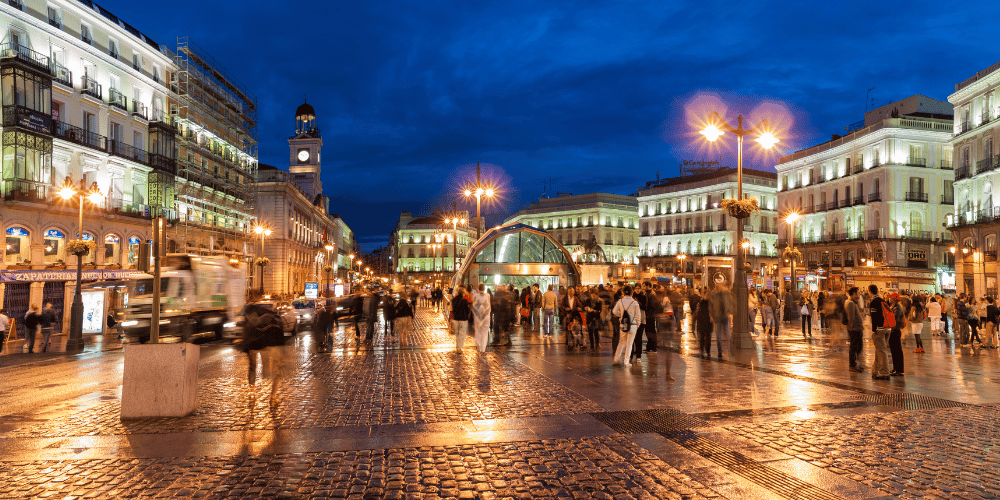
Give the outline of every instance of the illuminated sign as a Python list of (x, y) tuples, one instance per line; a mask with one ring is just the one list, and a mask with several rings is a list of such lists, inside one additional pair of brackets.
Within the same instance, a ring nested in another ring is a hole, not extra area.
[(44, 238), (57, 239), (61, 239), (65, 237), (61, 231), (54, 229), (50, 229), (44, 233)]
[(306, 282), (305, 285), (304, 294), (306, 299), (318, 299), (318, 294), (319, 286), (317, 282)]
[(141, 244), (141, 239), (138, 237), (133, 236), (128, 239), (128, 243), (131, 245), (136, 245)]
[(94, 240), (94, 236), (92, 234), (88, 233), (83, 233), (81, 239), (85, 241), (92, 241)]
[(27, 230), (21, 227), (11, 227), (6, 230), (6, 234), (9, 236), (22, 237), (27, 237), (29, 234)]

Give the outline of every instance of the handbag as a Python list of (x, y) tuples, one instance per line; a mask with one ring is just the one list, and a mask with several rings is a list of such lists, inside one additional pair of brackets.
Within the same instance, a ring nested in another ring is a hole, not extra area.
[(520, 316), (523, 317), (528, 317), (530, 313), (529, 309), (526, 307), (521, 307), (520, 310)]
[(800, 309), (800, 314), (803, 315), (808, 315), (810, 314), (807, 305), (803, 304)]

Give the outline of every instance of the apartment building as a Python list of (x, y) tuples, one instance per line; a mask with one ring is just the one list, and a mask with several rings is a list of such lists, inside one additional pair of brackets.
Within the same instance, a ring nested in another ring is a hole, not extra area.
[(954, 211), (956, 215), (950, 223), (956, 244), (956, 282), (958, 290), (979, 296), (997, 296), (997, 237), (1000, 232), (1000, 201), (993, 194), (993, 189), (999, 179), (1000, 154), (997, 148), (1000, 135), (1000, 61), (955, 85), (955, 92), (947, 98), (954, 107), (954, 127), (950, 145), (956, 155)]
[[(395, 264), (395, 271), (400, 277), (400, 281), (405, 284), (446, 284), (461, 265), (468, 251), (474, 231), (469, 225), (470, 220), (468, 211), (459, 211), (449, 214), (434, 214), (430, 216), (415, 216), (409, 211), (402, 211), (390, 239), (393, 253), (390, 257)], [(456, 216), (467, 223), (455, 225), (444, 221)]]
[(0, 223), (7, 240), (0, 256), (0, 299), (12, 316), (22, 314), (30, 303), (53, 302), (60, 316), (71, 300), (76, 257), (67, 257), (64, 245), (78, 234), (78, 198), (65, 201), (55, 195), (65, 183), (101, 191), (98, 203), (85, 202), (81, 238), (97, 242), (98, 250), (85, 257), (84, 281), (121, 279), (136, 272), (139, 248), (150, 240), (150, 218), (162, 215), (169, 221), (167, 251), (228, 255), (237, 261), (250, 259), (247, 233), (252, 212), (252, 182), (256, 169), (255, 100), (202, 51), (182, 37), (173, 49), (152, 39), (108, 10), (87, 0), (22, 0), (0, 3), (0, 78), (3, 87), (2, 148), (0, 171)]
[[(647, 182), (637, 193), (640, 226), (639, 261), (643, 277), (666, 276), (689, 284), (706, 285), (710, 269), (727, 269), (732, 280), (732, 268), (736, 250), (742, 250), (736, 240), (737, 221), (720, 208), (721, 200), (735, 198), (737, 191), (737, 169), (729, 167), (722, 167), (711, 171)], [(743, 168), (743, 193), (746, 198), (756, 198), (762, 210), (744, 220), (743, 237), (751, 243), (745, 255), (754, 272), (747, 275), (758, 285), (767, 286), (776, 260), (777, 202), (776, 173)]]
[[(945, 227), (953, 212), (953, 179), (951, 135), (953, 109), (951, 104), (922, 95), (915, 95), (866, 112), (863, 124), (845, 135), (781, 158), (776, 167), (779, 178), (778, 201), (782, 214), (796, 212), (802, 216), (794, 225), (794, 246), (802, 253), (800, 283), (804, 281), (812, 288), (839, 292), (848, 287), (875, 284), (884, 289), (947, 290), (951, 281), (951, 236)], [(789, 242), (784, 225), (778, 247), (784, 248)]]

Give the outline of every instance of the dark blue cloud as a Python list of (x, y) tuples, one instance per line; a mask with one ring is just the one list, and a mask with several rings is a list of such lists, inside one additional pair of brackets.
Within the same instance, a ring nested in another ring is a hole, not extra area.
[[(498, 215), (520, 208), (544, 191), (588, 192), (602, 189), (627, 194), (657, 175), (675, 175), (678, 160), (720, 154), (725, 163), (735, 163), (733, 150), (708, 151), (694, 141), (684, 105), (700, 91), (715, 91), (736, 111), (747, 113), (763, 100), (784, 101), (794, 122), (780, 146), (788, 151), (818, 143), (863, 117), (866, 89), (875, 87), (871, 97), (881, 104), (919, 92), (942, 100), (963, 80), (1000, 58), (998, 52), (989, 49), (999, 8), (994, 2), (967, 2), (958, 7), (927, 1), (905, 2), (614, 2), (570, 1), (440, 2), (204, 2), (171, 8), (122, 0), (109, 0), (102, 4), (161, 43), (171, 46), (176, 36), (189, 35), (257, 94), (260, 106), (260, 161), (283, 166), (295, 108), (307, 93), (324, 134), (324, 182), (335, 212), (342, 214), (368, 246), (391, 230), (400, 210), (423, 212), (448, 206), (459, 177), (477, 160), (501, 167), (510, 179), (504, 206), (491, 211)], [(749, 167), (771, 168), (772, 158), (748, 154)]]

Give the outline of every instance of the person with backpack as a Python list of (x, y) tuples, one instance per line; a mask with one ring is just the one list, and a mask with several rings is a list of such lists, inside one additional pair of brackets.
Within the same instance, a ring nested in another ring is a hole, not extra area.
[(252, 388), (255, 384), (259, 356), (263, 376), (271, 378), (270, 403), (274, 407), (277, 389), (284, 370), (284, 349), (285, 339), (281, 321), (273, 311), (259, 305), (251, 304), (245, 310), (244, 331), (240, 349), (248, 356), (248, 383)]
[(621, 338), (613, 359), (613, 365), (619, 365), (630, 366), (630, 362), (626, 361), (626, 356), (630, 356), (638, 327), (637, 319), (641, 317), (639, 305), (632, 297), (632, 287), (627, 285), (623, 288), (622, 297), (615, 305), (612, 311), (613, 315), (619, 318), (619, 326), (621, 333)]
[(890, 378), (886, 351), (888, 346), (887, 341), (891, 328), (895, 327), (895, 319), (887, 304), (878, 294), (878, 285), (871, 284), (868, 289), (872, 297), (868, 304), (869, 314), (872, 326), (872, 337), (875, 353), (875, 358), (872, 369), (872, 379), (877, 380), (886, 380)]

